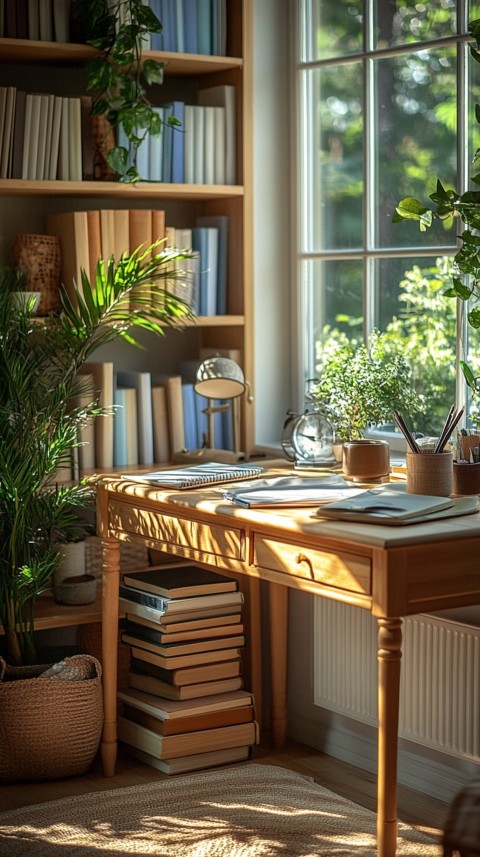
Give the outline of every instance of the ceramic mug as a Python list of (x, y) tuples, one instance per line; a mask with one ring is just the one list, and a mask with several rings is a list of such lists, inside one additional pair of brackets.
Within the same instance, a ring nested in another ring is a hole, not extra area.
[(354, 481), (366, 482), (383, 478), (388, 476), (390, 469), (390, 448), (388, 442), (381, 440), (357, 440), (355, 441), (346, 441), (343, 446), (343, 472), (345, 477)]

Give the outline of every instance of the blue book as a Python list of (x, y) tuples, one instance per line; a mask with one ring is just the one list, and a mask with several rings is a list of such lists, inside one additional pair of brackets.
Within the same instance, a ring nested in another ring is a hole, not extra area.
[[(160, 51), (164, 49), (163, 46), (163, 31), (160, 33), (151, 33), (151, 49)], [(148, 4), (151, 10), (155, 15), (162, 25), (162, 29), (163, 27), (162, 13), (161, 6), (161, 0), (149, 0)]]
[(183, 0), (176, 0), (175, 5), (176, 40), (176, 49), (178, 53), (186, 53), (185, 40), (185, 31), (184, 8), (184, 4)]
[(138, 439), (137, 416), (137, 396), (136, 389), (131, 387), (115, 387), (113, 398), (114, 409), (113, 428), (113, 466), (129, 466), (138, 464)]
[(192, 248), (198, 251), (200, 256), (199, 289), (199, 314), (210, 316), (217, 314), (217, 282), (218, 260), (218, 243), (219, 229), (212, 227), (193, 227), (192, 232)]
[(211, 39), (212, 21), (211, 0), (196, 0), (197, 4), (197, 45), (199, 54), (212, 55), (212, 44)]
[(193, 383), (188, 383), (182, 382), (182, 389), (185, 444), (187, 450), (191, 451), (197, 449), (197, 416), (195, 399), (196, 395)]
[[(147, 132), (139, 146), (137, 152), (137, 169), (140, 175), (140, 178), (144, 181), (150, 181), (150, 160), (149, 156), (150, 144), (150, 136)], [(144, 133), (142, 129), (138, 132), (139, 136)]]
[(134, 387), (137, 392), (137, 416), (138, 438), (138, 456), (139, 464), (154, 464), (153, 425), (152, 401), (151, 384), (151, 374), (148, 372), (136, 371), (119, 371), (117, 374), (117, 380), (119, 385), (127, 387)]
[(183, 12), (185, 49), (185, 53), (198, 54), (197, 29), (197, 4), (196, 0), (183, 0)]
[(218, 252), (217, 275), (217, 300), (216, 315), (225, 315), (227, 312), (227, 287), (228, 265), (228, 218), (227, 215), (205, 216), (197, 218), (196, 222), (198, 226), (207, 226), (218, 228)]
[(185, 141), (185, 103), (181, 101), (174, 101), (172, 105), (172, 113), (181, 124), (180, 126), (174, 126), (168, 129), (172, 134), (172, 175), (171, 179), (172, 183), (184, 183), (185, 179), (185, 167), (184, 163)]
[(176, 50), (175, 45), (174, 14), (173, 0), (160, 0), (160, 19), (163, 29), (162, 35), (163, 37), (162, 41), (163, 45), (162, 50), (171, 52)]
[[(198, 448), (203, 447), (208, 441), (208, 416), (204, 411), (209, 405), (209, 400), (205, 397), (195, 393), (195, 399), (197, 419), (197, 444)], [(214, 436), (210, 439), (212, 447), (219, 449), (224, 448), (223, 427), (223, 415), (220, 411), (214, 414), (213, 427)], [(212, 401), (214, 407), (222, 404), (217, 400)]]

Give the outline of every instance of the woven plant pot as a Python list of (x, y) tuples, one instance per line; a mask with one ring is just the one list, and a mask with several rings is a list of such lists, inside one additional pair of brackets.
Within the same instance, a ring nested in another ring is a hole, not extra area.
[(0, 782), (54, 779), (84, 774), (90, 767), (98, 750), (103, 722), (103, 699), (101, 681), (101, 665), (97, 659), (88, 655), (76, 655), (64, 659), (66, 667), (65, 677), (40, 678), (40, 674), (47, 668), (43, 665), (28, 667), (10, 667), (0, 657)]
[(57, 236), (45, 234), (22, 234), (17, 235), (13, 250), (13, 258), (15, 266), (25, 272), (28, 290), (42, 293), (36, 315), (44, 316), (51, 312), (58, 313), (61, 309), (59, 286), (60, 286), (62, 257), (60, 240)]

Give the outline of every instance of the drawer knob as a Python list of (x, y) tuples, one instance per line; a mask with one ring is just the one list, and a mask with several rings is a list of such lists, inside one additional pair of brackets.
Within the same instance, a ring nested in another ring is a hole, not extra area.
[(296, 563), (299, 564), (305, 563), (308, 567), (309, 573), (311, 578), (314, 579), (314, 575), (312, 563), (310, 559), (306, 555), (302, 553), (298, 553), (296, 556)]

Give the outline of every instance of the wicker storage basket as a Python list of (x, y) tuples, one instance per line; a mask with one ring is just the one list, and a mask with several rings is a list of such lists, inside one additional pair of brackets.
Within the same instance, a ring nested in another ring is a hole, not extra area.
[(103, 722), (103, 701), (101, 681), (101, 666), (97, 659), (88, 655), (76, 655), (65, 659), (65, 664), (84, 678), (76, 679), (54, 677), (44, 678), (38, 677), (47, 667), (39, 665), (31, 667), (10, 667), (0, 657), (0, 781), (45, 780), (80, 775), (89, 769), (98, 750)]

